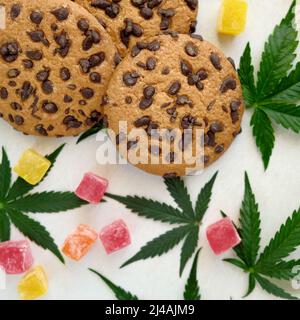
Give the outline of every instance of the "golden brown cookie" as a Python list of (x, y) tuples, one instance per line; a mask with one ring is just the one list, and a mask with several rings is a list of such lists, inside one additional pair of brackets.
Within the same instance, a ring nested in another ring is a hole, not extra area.
[(126, 55), (127, 48), (132, 46), (135, 42), (147, 37), (155, 36), (163, 31), (172, 30), (182, 33), (187, 33), (195, 31), (198, 6), (198, 0), (73, 0), (84, 7), (94, 15), (95, 15), (111, 36), (122, 56)]
[(109, 35), (92, 15), (80, 6), (71, 2), (61, 0), (41, 1), (0, 0), (0, 5), (4, 6), (6, 11), (6, 29), (0, 31), (0, 115), (14, 127), (18, 130), (27, 134), (47, 136), (63, 136), (76, 135), (86, 130), (98, 121), (101, 115), (101, 101), (115, 67), (115, 62), (119, 62), (114, 45)]
[[(219, 158), (228, 148), (233, 140), (241, 130), (240, 126), (244, 108), (241, 86), (232, 59), (228, 58), (217, 48), (197, 35), (179, 35), (174, 32), (169, 35), (162, 35), (150, 39), (146, 42), (137, 43), (130, 53), (118, 66), (110, 82), (107, 94), (107, 104), (105, 108), (109, 126), (116, 134), (116, 143), (122, 155), (127, 158), (131, 154), (146, 148), (150, 150), (148, 162), (151, 156), (157, 157), (160, 163), (140, 163), (136, 166), (151, 173), (163, 176), (183, 176), (198, 165), (195, 161), (191, 163), (184, 161), (178, 164), (176, 151), (191, 148), (193, 156), (199, 143), (204, 147), (202, 157), (205, 166), (209, 165)], [(143, 129), (147, 137), (147, 142), (138, 139), (130, 140), (130, 131), (136, 128)], [(179, 130), (179, 136), (170, 138), (159, 134), (153, 129), (167, 129), (166, 134), (173, 129)], [(163, 155), (162, 151), (169, 140), (172, 146), (169, 153)], [(120, 121), (127, 121), (128, 132), (124, 132), (119, 126)], [(198, 131), (203, 132), (200, 140), (196, 139)], [(183, 133), (184, 129), (191, 133)]]

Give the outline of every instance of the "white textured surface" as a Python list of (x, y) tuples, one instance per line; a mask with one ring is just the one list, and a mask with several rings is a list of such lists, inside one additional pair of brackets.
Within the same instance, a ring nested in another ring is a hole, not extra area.
[[(266, 243), (281, 224), (300, 204), (300, 170), (299, 161), (300, 155), (299, 136), (276, 126), (276, 144), (268, 171), (264, 172), (261, 159), (253, 140), (249, 124), (251, 111), (247, 111), (243, 121), (243, 132), (224, 156), (200, 176), (187, 178), (186, 182), (194, 200), (202, 185), (219, 169), (219, 175), (215, 185), (211, 205), (206, 214), (200, 236), (200, 244), (203, 248), (200, 258), (198, 274), (203, 299), (240, 299), (246, 291), (247, 277), (238, 269), (223, 262), (221, 257), (215, 257), (209, 248), (204, 235), (205, 226), (220, 218), (220, 208), (228, 213), (232, 218), (237, 219), (242, 198), (244, 170), (248, 171), (262, 214), (262, 244)], [(104, 226), (119, 218), (124, 219), (131, 230), (133, 241), (131, 246), (108, 257), (99, 241), (86, 257), (77, 263), (66, 259), (66, 266), (62, 265), (52, 254), (32, 245), (37, 264), (43, 264), (49, 277), (49, 292), (44, 299), (113, 299), (113, 294), (86, 268), (93, 267), (111, 279), (144, 299), (181, 299), (184, 286), (190, 267), (190, 262), (181, 280), (178, 275), (180, 247), (162, 257), (137, 263), (120, 270), (119, 266), (134, 254), (147, 241), (169, 229), (168, 225), (139, 218), (114, 201), (97, 206), (88, 206), (65, 214), (35, 215), (51, 232), (60, 247), (66, 236), (75, 229), (79, 223), (86, 223), (99, 230)], [(96, 162), (96, 152), (98, 145), (93, 137), (77, 146), (74, 139), (47, 139), (24, 136), (11, 128), (1, 120), (0, 125), (0, 144), (4, 145), (14, 165), (24, 149), (32, 147), (43, 153), (48, 153), (64, 141), (68, 143), (47, 181), (38, 189), (74, 190), (85, 171), (94, 171), (110, 180), (110, 192), (115, 193), (143, 195), (172, 203), (161, 179), (144, 173), (130, 166), (98, 166)], [(216, 25), (220, 0), (200, 0), (200, 6), (198, 30), (204, 37), (222, 48), (229, 57), (231, 55), (237, 62), (247, 42), (251, 42), (256, 67), (266, 38), (280, 20), (287, 10), (291, 1), (283, 0), (250, 0), (247, 30), (244, 34), (235, 38), (217, 36)], [(16, 287), (21, 276), (8, 276), (7, 290), (0, 290), (0, 299), (18, 299)], [(258, 287), (249, 299), (266, 299), (272, 298)], [(23, 238), (13, 227), (12, 239)], [(230, 252), (226, 256), (234, 257), (234, 253)], [(300, 292), (293, 292), (299, 296)]]

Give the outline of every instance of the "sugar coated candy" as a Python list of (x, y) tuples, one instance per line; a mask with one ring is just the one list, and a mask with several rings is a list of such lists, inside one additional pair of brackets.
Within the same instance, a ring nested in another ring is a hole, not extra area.
[(46, 294), (48, 290), (48, 280), (46, 274), (42, 266), (38, 266), (34, 268), (23, 277), (19, 283), (18, 287), (18, 291), (20, 295), (23, 300), (33, 300), (38, 298)]
[(124, 221), (122, 220), (118, 220), (102, 229), (100, 233), (100, 238), (107, 253), (108, 254), (112, 253), (121, 249), (131, 244), (131, 239), (129, 231)]
[(21, 157), (18, 163), (14, 168), (15, 173), (17, 174), (27, 182), (32, 185), (35, 185), (41, 181), (50, 167), (52, 163), (47, 159), (34, 150), (30, 149), (25, 151)]
[(100, 202), (104, 195), (108, 187), (108, 181), (104, 178), (98, 176), (92, 173), (86, 173), (83, 178), (75, 193), (80, 198), (88, 202), (93, 204), (97, 204)]
[(8, 241), (0, 243), (0, 265), (3, 267), (7, 274), (18, 274), (23, 273), (29, 270), (33, 263), (33, 258), (30, 247), (29, 241), (25, 240), (18, 241)]
[(98, 236), (97, 232), (93, 230), (93, 229), (86, 225), (81, 224), (77, 228), (75, 232), (69, 235), (65, 241), (65, 242), (62, 249), (63, 253), (70, 258), (77, 261), (81, 259), (84, 255), (86, 255), (92, 246), (96, 241), (98, 237)]
[(210, 245), (215, 254), (218, 255), (223, 253), (239, 244), (241, 240), (237, 231), (231, 220), (229, 218), (225, 218), (209, 226), (206, 231), (207, 238)]
[(219, 16), (218, 27), (218, 32), (223, 34), (232, 35), (237, 35), (241, 33), (245, 30), (247, 18), (247, 13), (248, 5), (246, 0), (223, 0), (221, 11)]

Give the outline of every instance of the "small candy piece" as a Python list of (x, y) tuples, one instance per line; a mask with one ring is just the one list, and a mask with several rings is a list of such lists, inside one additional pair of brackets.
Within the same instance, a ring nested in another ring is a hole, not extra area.
[(19, 283), (18, 287), (18, 291), (20, 295), (23, 300), (33, 300), (38, 298), (46, 294), (48, 290), (48, 282), (47, 277), (44, 270), (42, 266), (37, 266), (24, 276)]
[(0, 265), (3, 267), (7, 274), (18, 274), (23, 273), (29, 270), (33, 263), (33, 259), (30, 247), (29, 241), (25, 240), (19, 241), (8, 241), (0, 243)]
[(245, 30), (247, 18), (247, 13), (248, 5), (245, 0), (223, 0), (222, 6), (219, 18), (218, 25), (218, 32), (223, 34), (232, 35), (237, 35), (241, 33)]
[(34, 150), (30, 149), (25, 151), (22, 156), (18, 163), (14, 168), (14, 172), (17, 174), (27, 182), (32, 185), (35, 185), (40, 182), (47, 172), (51, 165), (51, 162), (47, 159)]
[(100, 233), (100, 238), (107, 253), (108, 254), (112, 253), (121, 249), (131, 244), (131, 240), (129, 231), (126, 225), (123, 220), (118, 220), (109, 225), (102, 229)]
[(223, 253), (239, 244), (241, 241), (239, 235), (232, 222), (229, 218), (225, 218), (209, 226), (206, 231), (207, 238), (210, 245), (215, 254), (218, 255)]
[(97, 240), (98, 236), (97, 232), (93, 230), (93, 229), (86, 225), (81, 224), (77, 228), (75, 232), (67, 237), (63, 246), (62, 250), (66, 256), (67, 256), (72, 259), (77, 261), (81, 259), (83, 256), (87, 254), (87, 253), (95, 242)]
[(78, 197), (88, 202), (93, 204), (97, 204), (100, 202), (104, 195), (107, 189), (108, 185), (108, 181), (104, 178), (102, 178), (92, 173), (86, 173), (83, 179), (75, 192)]

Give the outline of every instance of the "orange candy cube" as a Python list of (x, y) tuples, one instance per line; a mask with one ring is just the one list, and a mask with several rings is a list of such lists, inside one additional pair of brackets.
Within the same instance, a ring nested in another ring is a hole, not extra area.
[(80, 224), (77, 228), (75, 232), (69, 235), (65, 241), (65, 242), (62, 249), (63, 253), (70, 258), (77, 261), (87, 254), (87, 253), (91, 248), (96, 241), (98, 236), (97, 232), (88, 226), (86, 225)]

